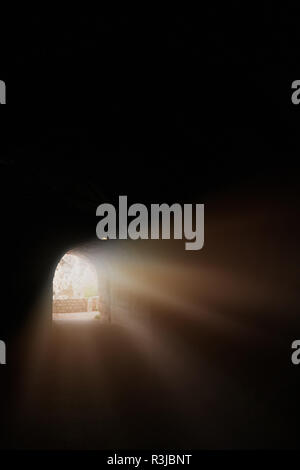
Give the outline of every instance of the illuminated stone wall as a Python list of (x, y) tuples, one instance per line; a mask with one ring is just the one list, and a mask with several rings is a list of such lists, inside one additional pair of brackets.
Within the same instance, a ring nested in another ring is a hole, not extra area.
[(97, 311), (98, 309), (98, 297), (92, 297), (90, 298), (83, 298), (77, 299), (79, 298), (63, 299), (57, 299), (53, 301), (53, 313), (74, 313), (78, 312)]

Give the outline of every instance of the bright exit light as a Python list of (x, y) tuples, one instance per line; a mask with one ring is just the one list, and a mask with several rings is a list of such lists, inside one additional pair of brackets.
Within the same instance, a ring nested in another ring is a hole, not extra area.
[(96, 271), (89, 261), (83, 257), (68, 253), (63, 256), (57, 266), (53, 281), (53, 320), (87, 320), (99, 318), (99, 301), (97, 275)]

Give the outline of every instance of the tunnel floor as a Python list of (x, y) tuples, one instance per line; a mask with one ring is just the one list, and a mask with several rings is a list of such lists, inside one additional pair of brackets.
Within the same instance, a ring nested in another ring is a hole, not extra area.
[[(177, 325), (173, 314), (173, 327), (180, 335), (172, 338), (170, 320), (165, 331), (161, 323), (160, 328), (148, 330), (98, 322), (56, 322), (45, 333), (37, 332), (34, 341), (32, 332), (13, 348), (15, 356), (9, 359), (15, 365), (13, 375), (2, 390), (1, 413), (6, 424), (1, 431), (1, 447), (19, 449), (127, 449), (138, 448), (191, 449), (273, 447), (282, 437), (280, 430), (289, 416), (288, 410), (278, 409), (278, 403), (284, 403), (287, 396), (296, 403), (296, 392), (292, 397), (287, 388), (276, 389), (278, 365), (268, 370), (256, 359), (267, 353), (265, 345), (257, 342), (250, 353), (244, 338), (240, 340), (239, 355), (235, 355), (234, 336), (218, 335), (192, 322), (189, 328)], [(297, 437), (292, 428), (286, 442), (292, 445), (291, 436)], [(278, 426), (271, 425), (274, 421), (270, 417), (276, 418)]]
[(82, 321), (97, 320), (99, 315), (99, 312), (95, 311), (91, 312), (85, 312), (65, 313), (53, 313), (53, 320), (56, 321)]

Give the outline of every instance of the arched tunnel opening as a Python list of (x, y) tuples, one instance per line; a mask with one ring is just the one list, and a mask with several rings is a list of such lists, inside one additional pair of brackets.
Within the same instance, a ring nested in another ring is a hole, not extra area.
[(53, 292), (52, 315), (53, 321), (81, 321), (100, 320), (101, 316), (99, 301), (99, 285), (97, 272), (95, 266), (85, 257), (70, 251), (65, 254), (59, 262), (56, 268), (53, 280)]

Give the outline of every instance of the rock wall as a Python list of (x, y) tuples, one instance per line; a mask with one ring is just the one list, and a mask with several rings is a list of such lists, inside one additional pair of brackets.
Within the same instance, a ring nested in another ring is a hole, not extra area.
[(78, 312), (97, 311), (98, 309), (98, 297), (91, 297), (89, 298), (81, 298), (59, 299), (55, 299), (53, 302), (53, 313), (74, 313)]

